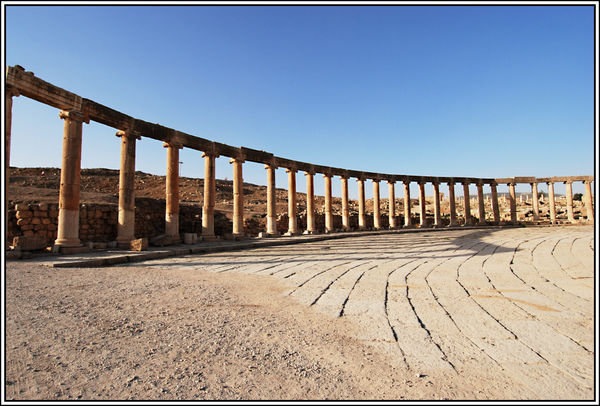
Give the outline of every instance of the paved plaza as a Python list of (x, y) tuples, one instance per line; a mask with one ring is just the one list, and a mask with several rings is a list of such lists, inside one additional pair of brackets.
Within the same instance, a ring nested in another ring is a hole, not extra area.
[(423, 374), (444, 371), (451, 375), (467, 370), (482, 369), (492, 374), (507, 375), (536, 391), (544, 390), (543, 397), (560, 398), (567, 392), (575, 398), (591, 396), (594, 385), (594, 238), (592, 227), (539, 227), (498, 230), (465, 230), (412, 234), (388, 234), (280, 247), (269, 247), (235, 253), (208, 254), (144, 263), (165, 269), (183, 267), (219, 273), (229, 272), (267, 275), (284, 281), (289, 287), (288, 295), (328, 317), (344, 317), (359, 326), (360, 339), (378, 348), (406, 368)]
[[(345, 320), (350, 327), (346, 333), (379, 354), (403, 375), (448, 382), (456, 386), (462, 382), (476, 388), (479, 378), (485, 393), (464, 390), (460, 396), (541, 399), (595, 399), (595, 280), (594, 230), (592, 226), (555, 226), (499, 229), (467, 229), (385, 233), (280, 246), (267, 246), (239, 251), (177, 256), (118, 265), (117, 272), (108, 272), (109, 268), (52, 268), (38, 277), (57, 287), (43, 290), (47, 298), (66, 284), (96, 278), (105, 285), (115, 284), (109, 296), (108, 287), (95, 289), (81, 300), (99, 318), (105, 317), (97, 305), (87, 301), (110, 302), (125, 300), (135, 309), (135, 296), (125, 297), (127, 289), (146, 289), (150, 294), (142, 300), (157, 300), (155, 307), (144, 306), (145, 311), (152, 312), (158, 304), (165, 306), (156, 289), (167, 283), (179, 286), (182, 276), (220, 275), (242, 281), (242, 289), (253, 290), (264, 289), (269, 280), (281, 287), (273, 300), (284, 300), (309, 310), (321, 320)], [(19, 316), (35, 318), (37, 313), (25, 314), (26, 303), (19, 305), (18, 298), (27, 293), (34, 300), (43, 300), (24, 287), (28, 278), (11, 273), (26, 268), (28, 262), (49, 265), (58, 258), (8, 261), (8, 297), (11, 305), (20, 306)], [(185, 290), (179, 288), (176, 305), (194, 308), (201, 305), (181, 299), (194, 293), (194, 282), (190, 280)], [(80, 294), (66, 289), (55, 301), (58, 309), (66, 296)], [(13, 330), (7, 329), (8, 340), (14, 340)], [(490, 388), (495, 388), (500, 395), (490, 395)], [(166, 322), (178, 314), (171, 314), (160, 322)], [(8, 311), (11, 324), (14, 312)], [(246, 328), (243, 317), (238, 322)]]

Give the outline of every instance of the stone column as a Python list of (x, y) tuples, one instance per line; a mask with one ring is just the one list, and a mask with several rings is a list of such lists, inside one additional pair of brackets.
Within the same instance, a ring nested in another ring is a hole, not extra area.
[(117, 243), (120, 248), (129, 248), (130, 241), (135, 239), (135, 168), (136, 146), (136, 139), (142, 138), (134, 136), (130, 131), (119, 131), (115, 134), (121, 138), (121, 154), (119, 178), (119, 205), (118, 210)]
[(388, 181), (388, 192), (389, 198), (388, 196), (389, 206), (389, 228), (394, 230), (397, 226), (396, 225), (395, 200), (395, 189), (394, 182), (392, 181)]
[(54, 245), (60, 248), (67, 247), (76, 247), (81, 246), (79, 235), (79, 214), (80, 192), (81, 162), (82, 138), (82, 124), (84, 119), (82, 113), (75, 111), (61, 111), (59, 117), (64, 120), (61, 175), (59, 197), (59, 210), (57, 238)]
[(535, 182), (531, 183), (532, 193), (532, 203), (533, 217), (533, 221), (539, 221), (539, 200), (537, 184), (538, 183)]
[(404, 192), (404, 197), (403, 195), (404, 203), (404, 214), (405, 218), (404, 225), (406, 227), (410, 227), (411, 225), (411, 213), (410, 190), (410, 181), (405, 181), (403, 182)]
[(420, 182), (418, 183), (419, 187), (419, 195), (420, 217), (420, 227), (427, 227), (426, 210), (425, 189), (425, 182)]
[(348, 182), (348, 177), (341, 177), (341, 181), (342, 203), (342, 222), (344, 231), (349, 231), (350, 229), (349, 203)]
[(166, 195), (165, 234), (171, 237), (172, 241), (176, 242), (180, 241), (179, 226), (179, 151), (182, 147), (182, 144), (170, 143), (164, 143), (163, 145), (167, 150), (166, 183)]
[(242, 159), (233, 158), (229, 161), (233, 166), (233, 222), (232, 233), (234, 237), (239, 237), (244, 235), (243, 212), (243, 166), (244, 160)]
[(587, 221), (592, 222), (594, 221), (594, 216), (593, 203), (592, 196), (591, 181), (585, 180), (587, 181), (584, 181), (585, 188), (584, 201), (586, 209)]
[(306, 199), (307, 203), (306, 210), (307, 222), (305, 234), (312, 234), (316, 232), (315, 219), (314, 191), (314, 174), (309, 172), (305, 172), (306, 180), (306, 190), (307, 188)]
[(359, 209), (358, 217), (358, 224), (359, 230), (365, 230), (366, 228), (365, 202), (365, 192), (364, 179), (358, 177), (357, 181), (358, 185), (358, 211)]
[(479, 182), (477, 184), (478, 201), (479, 221), (479, 225), (481, 225), (486, 224), (485, 213), (485, 204), (483, 190), (483, 183)]
[(509, 188), (509, 194), (510, 202), (509, 200), (510, 211), (511, 223), (513, 224), (517, 224), (517, 207), (516, 198), (515, 183), (510, 183), (508, 184)]
[(467, 182), (463, 182), (464, 204), (464, 209), (465, 225), (471, 225), (472, 223), (471, 213), (470, 206), (469, 183)]
[(434, 225), (437, 227), (441, 227), (441, 214), (440, 199), (439, 182), (435, 181), (434, 183), (433, 181), (434, 203)]
[(497, 188), (497, 184), (495, 183), (491, 183), (490, 185), (492, 196), (492, 208), (494, 220), (495, 223), (498, 224), (500, 223), (500, 213), (498, 197)]
[(552, 182), (547, 182), (548, 186), (548, 196), (549, 204), (550, 218), (551, 224), (556, 224), (557, 221), (556, 216), (556, 208), (554, 190), (554, 183)]
[(566, 186), (566, 195), (568, 222), (573, 223), (575, 222), (574, 216), (573, 203), (572, 181), (567, 181), (565, 182), (564, 182)]
[(455, 183), (453, 182), (448, 182), (449, 194), (449, 203), (450, 217), (450, 221), (449, 225), (450, 227), (455, 226), (457, 225), (456, 214), (456, 206), (455, 191), (454, 186), (455, 188)]
[[(10, 85), (6, 85), (5, 90), (5, 179), (6, 191), (8, 194), (8, 187), (10, 180), (10, 157), (11, 139), (12, 117), (13, 96), (19, 96), (19, 92)], [(6, 199), (5, 208), (5, 214), (8, 213), (8, 199)], [(8, 229), (8, 221), (5, 224), (5, 233)]]
[(215, 159), (219, 155), (212, 152), (203, 152), (204, 164), (204, 192), (202, 218), (202, 236), (203, 240), (207, 241), (216, 240), (214, 229), (214, 212), (216, 197), (216, 182)]
[(328, 174), (323, 174), (324, 179), (325, 199), (325, 232), (329, 233), (334, 231), (333, 224), (332, 201), (332, 175)]
[(289, 167), (286, 171), (288, 174), (288, 232), (285, 234), (292, 236), (298, 234), (297, 219), (297, 207), (296, 184), (296, 170)]
[(375, 230), (381, 229), (380, 206), (380, 199), (379, 180), (375, 179), (372, 180), (373, 184), (373, 226)]
[(265, 168), (267, 171), (267, 235), (278, 235), (276, 217), (276, 188), (275, 171), (276, 167), (273, 165), (265, 165)]

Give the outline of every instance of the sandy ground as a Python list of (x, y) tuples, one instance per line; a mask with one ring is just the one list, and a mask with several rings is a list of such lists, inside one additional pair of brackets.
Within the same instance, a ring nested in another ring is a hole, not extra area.
[(420, 400), (460, 399), (477, 400), (546, 399), (593, 400), (595, 395), (594, 278), (593, 227), (550, 227), (492, 231), (459, 231), (414, 235), (390, 235), (265, 248), (241, 252), (172, 258), (110, 268), (51, 268), (45, 259), (7, 261), (5, 271), (5, 375), (4, 400), (276, 400)]

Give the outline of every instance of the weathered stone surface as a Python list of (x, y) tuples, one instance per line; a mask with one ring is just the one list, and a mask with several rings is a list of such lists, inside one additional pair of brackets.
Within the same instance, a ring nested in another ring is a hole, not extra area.
[(161, 234), (151, 239), (150, 243), (154, 246), (163, 246), (170, 245), (174, 243), (173, 238), (172, 236), (164, 234)]
[(147, 250), (149, 245), (148, 239), (146, 238), (139, 238), (141, 239), (137, 239), (130, 241), (129, 248), (130, 250), (135, 251), (140, 251)]
[(48, 246), (48, 242), (47, 238), (39, 236), (19, 236), (13, 238), (13, 247), (26, 251), (43, 250)]

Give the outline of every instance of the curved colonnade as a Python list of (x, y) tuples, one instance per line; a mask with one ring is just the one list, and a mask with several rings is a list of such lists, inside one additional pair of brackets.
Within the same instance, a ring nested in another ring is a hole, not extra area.
[(591, 187), (593, 176), (489, 178), (440, 177), (386, 174), (351, 170), (319, 165), (278, 157), (269, 152), (242, 147), (234, 147), (188, 134), (156, 124), (137, 119), (65, 90), (38, 78), (18, 65), (7, 68), (5, 89), (6, 137), (6, 161), (5, 174), (8, 185), (12, 110), (12, 98), (21, 95), (60, 109), (59, 117), (64, 120), (61, 178), (59, 197), (59, 215), (58, 234), (54, 245), (59, 247), (80, 247), (79, 231), (80, 173), (83, 123), (88, 123), (92, 120), (116, 129), (116, 135), (121, 138), (121, 153), (117, 239), (120, 246), (127, 247), (134, 236), (135, 203), (134, 188), (136, 140), (146, 137), (162, 141), (167, 153), (165, 233), (175, 241), (179, 240), (179, 150), (184, 147), (201, 151), (205, 165), (204, 200), (202, 212), (202, 239), (208, 240), (214, 239), (214, 213), (216, 189), (215, 159), (220, 156), (229, 157), (233, 173), (233, 236), (243, 236), (243, 162), (248, 161), (264, 164), (267, 176), (267, 235), (277, 235), (275, 200), (275, 169), (284, 167), (288, 175), (288, 201), (289, 235), (301, 234), (297, 224), (296, 179), (298, 171), (304, 172), (306, 177), (307, 213), (305, 233), (315, 233), (314, 176), (321, 173), (324, 178), (325, 196), (325, 232), (333, 232), (332, 189), (332, 178), (338, 176), (341, 182), (342, 222), (344, 230), (349, 229), (350, 220), (348, 190), (348, 179), (355, 178), (358, 185), (358, 229), (366, 229), (365, 196), (365, 180), (371, 180), (373, 184), (373, 228), (380, 229), (380, 182), (387, 182), (389, 202), (395, 202), (395, 183), (402, 182), (404, 194), (404, 225), (398, 224), (394, 204), (389, 204), (389, 229), (411, 225), (410, 183), (419, 184), (420, 226), (427, 226), (426, 212), (425, 184), (432, 183), (434, 195), (434, 226), (442, 226), (439, 184), (448, 184), (450, 211), (450, 226), (458, 225), (454, 185), (462, 184), (464, 196), (465, 225), (475, 225), (470, 206), (469, 185), (477, 185), (478, 224), (487, 224), (484, 201), (484, 185), (491, 191), (492, 224), (501, 224), (497, 185), (506, 184), (509, 188), (510, 223), (517, 224), (517, 202), (515, 188), (518, 183), (529, 183), (532, 191), (533, 221), (538, 220), (538, 184), (547, 183), (551, 223), (557, 223), (557, 212), (554, 202), (554, 183), (566, 183), (567, 212), (568, 220), (574, 223), (572, 182), (585, 183), (585, 203), (588, 221), (594, 220)]

